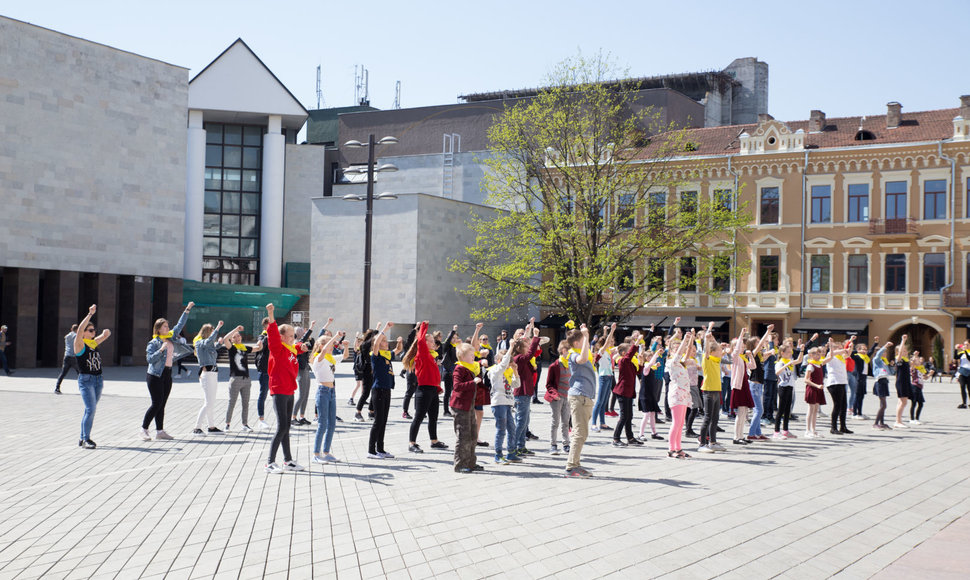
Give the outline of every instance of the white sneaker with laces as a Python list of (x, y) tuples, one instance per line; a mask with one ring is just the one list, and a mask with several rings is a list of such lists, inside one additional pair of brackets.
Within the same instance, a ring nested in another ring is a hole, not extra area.
[(921, 425), (921, 422), (918, 420), (911, 420), (909, 423), (912, 425)]
[(152, 439), (150, 434), (148, 430), (144, 428), (140, 430), (140, 436), (143, 441), (149, 441)]
[(268, 429), (270, 428), (269, 424), (262, 419), (260, 419), (257, 424), (257, 429), (262, 430)]
[(714, 451), (710, 446), (706, 445), (700, 445), (696, 450), (700, 453), (714, 453)]
[(266, 472), (272, 474), (282, 474), (284, 470), (279, 465), (275, 463), (270, 463), (266, 464), (265, 469)]
[(379, 452), (378, 455), (383, 459), (392, 459), (396, 457), (392, 454), (388, 452)]
[(287, 471), (305, 471), (306, 469), (305, 467), (291, 460), (284, 464), (284, 469)]
[(320, 464), (324, 464), (328, 462), (321, 456), (315, 455), (314, 455), (312, 459), (312, 463)]
[(722, 452), (727, 451), (725, 447), (719, 443), (714, 442), (716, 443), (713, 443), (709, 444), (709, 448), (714, 451), (718, 451)]
[(381, 455), (377, 453), (368, 453), (366, 458), (373, 459), (383, 459), (382, 455)]
[(155, 439), (158, 440), (173, 440), (174, 438), (168, 434), (167, 433), (166, 431), (162, 430), (157, 430), (155, 435)]
[(249, 426), (247, 425), (243, 425), (241, 429), (242, 431), (247, 432), (251, 432), (254, 430)]

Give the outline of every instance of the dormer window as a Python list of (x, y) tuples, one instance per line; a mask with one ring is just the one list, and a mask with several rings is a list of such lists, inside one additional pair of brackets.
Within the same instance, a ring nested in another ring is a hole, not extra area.
[(875, 134), (870, 131), (864, 129), (860, 129), (854, 136), (854, 140), (859, 141), (868, 141), (875, 140), (876, 138)]

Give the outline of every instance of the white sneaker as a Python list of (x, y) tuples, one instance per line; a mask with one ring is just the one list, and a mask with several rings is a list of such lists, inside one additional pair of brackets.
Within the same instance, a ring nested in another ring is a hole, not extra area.
[(724, 446), (716, 442), (714, 443), (709, 444), (710, 449), (714, 451), (720, 452), (724, 452), (727, 450)]
[(377, 453), (368, 453), (366, 458), (373, 459), (383, 459), (382, 455)]
[(306, 469), (305, 467), (291, 460), (284, 464), (284, 469), (287, 471), (305, 471)]
[(921, 425), (921, 422), (918, 420), (911, 420), (909, 423), (912, 425)]
[(320, 464), (324, 464), (328, 462), (321, 456), (315, 455), (314, 455), (312, 459), (312, 463)]
[(323, 456), (323, 459), (327, 462), (334, 463), (339, 462), (339, 459), (328, 453)]
[(806, 431), (803, 436), (808, 439), (815, 438), (815, 436), (812, 432), (808, 431)]
[(226, 424), (224, 430), (224, 432), (230, 432), (230, 424)]
[(244, 432), (251, 432), (254, 430), (249, 426), (244, 424), (243, 426), (242, 424), (241, 430)]
[(283, 473), (284, 469), (274, 462), (275, 463), (270, 463), (266, 464), (265, 469), (266, 472), (272, 474), (279, 474)]
[(823, 438), (823, 435), (816, 431), (814, 431), (813, 434), (813, 438)]
[(710, 447), (706, 445), (700, 445), (696, 450), (700, 453), (714, 453), (714, 450)]
[(140, 430), (140, 436), (143, 441), (151, 441), (151, 435), (150, 435), (148, 430), (144, 428)]
[(392, 454), (388, 452), (379, 452), (378, 455), (383, 459), (392, 459), (396, 457)]
[(895, 422), (893, 426), (894, 429), (904, 429), (908, 428), (906, 425), (898, 422)]
[(167, 433), (166, 431), (162, 430), (157, 430), (155, 435), (155, 439), (158, 440), (173, 440), (174, 438), (168, 434)]
[(257, 429), (262, 430), (269, 429), (270, 427), (268, 423), (261, 419), (260, 419), (257, 424)]
[(591, 431), (596, 432), (600, 432), (601, 430), (600, 426), (598, 425), (591, 425), (590, 428)]

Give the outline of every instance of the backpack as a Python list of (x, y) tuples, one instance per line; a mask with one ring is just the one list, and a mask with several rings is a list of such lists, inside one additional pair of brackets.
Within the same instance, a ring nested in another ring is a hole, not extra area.
[(264, 373), (268, 372), (269, 353), (268, 346), (268, 339), (266, 335), (260, 335), (258, 340), (262, 347), (255, 355), (254, 361), (257, 371)]
[(355, 355), (353, 369), (355, 373), (361, 376), (365, 376), (371, 372), (370, 363), (370, 357), (365, 355), (362, 351), (358, 350)]

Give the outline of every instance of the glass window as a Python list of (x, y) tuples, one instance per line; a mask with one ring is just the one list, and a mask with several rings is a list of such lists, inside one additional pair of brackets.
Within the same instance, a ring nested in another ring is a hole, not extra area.
[(779, 221), (779, 187), (765, 187), (761, 189), (760, 220), (760, 224), (777, 224)]
[(222, 146), (210, 144), (206, 146), (206, 156), (205, 165), (210, 166), (222, 166)]
[(206, 214), (204, 217), (204, 235), (219, 235), (220, 231), (220, 216), (217, 214)]
[(946, 219), (946, 193), (947, 184), (946, 180), (928, 180), (924, 182), (924, 219)]
[(220, 213), (220, 193), (217, 191), (207, 191), (205, 192), (204, 205), (204, 211), (207, 213)]
[(820, 293), (830, 292), (830, 256), (826, 255), (812, 255), (810, 261), (810, 268), (811, 292)]
[(222, 246), (222, 257), (234, 257), (238, 256), (239, 250), (239, 238), (228, 238), (224, 237), (221, 242)]
[(848, 222), (864, 222), (869, 220), (869, 184), (850, 184), (848, 187)]
[(261, 151), (259, 148), (251, 147), (247, 147), (243, 149), (243, 168), (250, 169), (259, 169), (261, 161)]
[(224, 128), (224, 143), (228, 145), (242, 145), (242, 126), (238, 125), (226, 125)]
[(635, 224), (635, 196), (632, 194), (622, 194), (619, 196), (618, 211), (619, 227), (625, 229), (633, 228)]
[(257, 237), (257, 222), (255, 216), (241, 216), (241, 230), (240, 235), (244, 237)]
[(886, 182), (886, 210), (885, 219), (904, 219), (907, 217), (906, 202), (906, 182), (901, 181), (895, 182)]
[(946, 269), (944, 255), (943, 253), (928, 253), (923, 256), (923, 293), (938, 292), (945, 285)]
[(225, 192), (223, 195), (223, 207), (222, 209), (224, 213), (229, 213), (238, 214), (240, 210), (240, 194), (235, 192)]
[(696, 224), (698, 207), (698, 195), (696, 191), (685, 191), (680, 193), (680, 212), (682, 216), (683, 224), (687, 226), (692, 226)]
[(713, 267), (714, 273), (712, 278), (713, 289), (720, 292), (726, 292), (730, 291), (730, 270), (731, 260), (729, 256), (715, 256), (713, 263)]
[(238, 191), (240, 189), (241, 177), (241, 171), (234, 169), (225, 169), (223, 173), (224, 180), (223, 183), (223, 189)]
[(733, 209), (734, 199), (734, 192), (729, 189), (715, 189), (713, 192), (713, 197), (716, 204), (729, 212)]
[(261, 190), (259, 171), (245, 170), (242, 172), (243, 180), (242, 187), (243, 191), (257, 192)]
[(238, 237), (239, 235), (240, 216), (233, 216), (224, 214), (222, 217), (222, 235), (227, 236)]
[(243, 257), (256, 258), (256, 240), (252, 239), (240, 239), (241, 246), (240, 247), (240, 256)]
[(634, 276), (633, 272), (632, 267), (625, 267), (620, 274), (617, 286), (618, 289), (624, 291), (629, 290), (633, 288)]
[(225, 146), (224, 148), (224, 156), (223, 167), (232, 167), (237, 168), (241, 166), (242, 160), (242, 149), (238, 147)]
[(206, 123), (205, 126), (207, 144), (222, 144), (222, 124)]
[(827, 223), (831, 222), (831, 187), (828, 185), (815, 185), (811, 187), (811, 223)]
[(204, 237), (204, 256), (219, 256), (219, 238), (215, 237)]
[(654, 258), (648, 260), (648, 269), (647, 284), (648, 290), (656, 292), (662, 292), (665, 287), (665, 273), (664, 264), (662, 260)]
[(853, 293), (868, 293), (868, 256), (861, 254), (855, 255), (850, 255), (848, 259), (848, 292)]
[(220, 169), (206, 168), (204, 177), (205, 181), (205, 189), (220, 189), (222, 186), (222, 173)]
[(678, 287), (681, 292), (697, 292), (697, 262), (695, 257), (685, 257), (680, 259), (680, 274)]
[(648, 209), (649, 215), (648, 220), (662, 220), (666, 218), (666, 193), (661, 191), (662, 192), (650, 192), (648, 200)]
[(885, 282), (886, 292), (906, 292), (906, 260), (904, 254), (887, 254), (885, 261), (885, 271), (886, 277)]
[(779, 266), (780, 256), (761, 256), (759, 259), (759, 291), (764, 292), (777, 292), (779, 287)]
[(242, 196), (242, 204), (241, 213), (246, 214), (258, 214), (259, 210), (259, 197), (257, 194), (245, 193)]
[(244, 144), (248, 146), (261, 146), (262, 142), (263, 128), (255, 126), (246, 126), (244, 129)]

